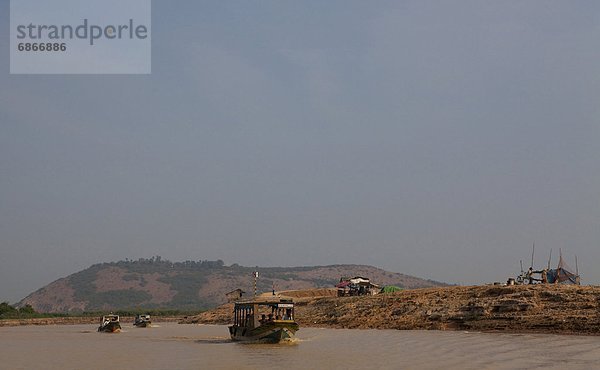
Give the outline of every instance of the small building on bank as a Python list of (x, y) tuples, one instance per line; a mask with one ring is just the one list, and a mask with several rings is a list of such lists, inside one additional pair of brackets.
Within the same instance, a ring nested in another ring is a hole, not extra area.
[(234, 302), (241, 299), (243, 295), (245, 293), (241, 288), (240, 290), (239, 288), (225, 294), (228, 302)]
[(371, 283), (369, 278), (359, 276), (353, 277), (355, 278), (342, 277), (339, 283), (334, 287), (338, 288), (338, 296), (351, 296), (370, 295), (374, 295), (380, 293), (381, 287), (375, 284)]

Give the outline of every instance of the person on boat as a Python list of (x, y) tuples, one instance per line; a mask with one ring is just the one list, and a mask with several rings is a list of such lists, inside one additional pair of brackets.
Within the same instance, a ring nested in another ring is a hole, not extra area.
[(264, 314), (262, 314), (261, 317), (262, 318), (258, 321), (262, 324), (266, 323), (267, 321), (266, 315)]
[(547, 269), (543, 269), (541, 273), (541, 279), (543, 284), (547, 284), (548, 282), (547, 271), (548, 273)]

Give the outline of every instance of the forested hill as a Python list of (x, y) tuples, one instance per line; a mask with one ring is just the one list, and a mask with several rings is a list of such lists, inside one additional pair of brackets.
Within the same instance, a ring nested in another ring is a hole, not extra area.
[(406, 288), (442, 286), (446, 284), (363, 265), (341, 265), (302, 267), (246, 267), (235, 264), (226, 267), (222, 261), (196, 261), (174, 262), (164, 260), (157, 256), (149, 259), (130, 260), (98, 264), (49, 284), (24, 298), (18, 305), (30, 304), (37, 312), (73, 312), (140, 308), (149, 309), (159, 308), (172, 309), (205, 309), (214, 307), (225, 302), (225, 293), (241, 287), (249, 296), (253, 290), (252, 271), (259, 270), (258, 292), (271, 291), (272, 287), (279, 291), (311, 288), (332, 287), (338, 282), (341, 276), (360, 276), (369, 277), (373, 283), (381, 285), (395, 285)]

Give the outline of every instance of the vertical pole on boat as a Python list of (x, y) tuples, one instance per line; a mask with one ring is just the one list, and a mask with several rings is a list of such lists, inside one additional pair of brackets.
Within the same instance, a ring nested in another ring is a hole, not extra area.
[(522, 260), (520, 260), (521, 273), (524, 273), (522, 262)]
[(575, 281), (576, 285), (580, 285), (580, 277), (578, 272), (578, 268), (577, 255), (575, 255), (576, 270), (576, 274)]
[(530, 266), (533, 268), (534, 259), (535, 247), (535, 243), (533, 243), (532, 253), (531, 264)]
[(562, 248), (559, 248), (559, 262), (557, 268), (557, 282), (560, 282), (560, 278), (562, 267), (563, 269), (562, 252)]
[(550, 270), (551, 261), (552, 253), (552, 248), (550, 251), (550, 254), (548, 262), (547, 269)]
[(254, 279), (254, 298), (256, 297), (257, 289), (257, 279), (259, 275), (259, 273), (258, 271), (254, 271), (253, 273)]

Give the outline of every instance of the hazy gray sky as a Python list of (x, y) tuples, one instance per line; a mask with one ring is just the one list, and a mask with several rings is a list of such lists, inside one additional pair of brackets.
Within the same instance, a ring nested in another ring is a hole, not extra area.
[(454, 283), (468, 284), (501, 281), (519, 272), (519, 259), (529, 264), (531, 244), (536, 242), (536, 266), (544, 265), (551, 247), (556, 257), (559, 247), (572, 266), (577, 253), (584, 283), (600, 284), (600, 116), (600, 1), (524, 1), (153, 1), (151, 76), (9, 75), (9, 1), (0, 2), (0, 300), (16, 301), (41, 286), (99, 262), (158, 255), (171, 260), (223, 259), (227, 264), (282, 266), (364, 263), (394, 271)]

